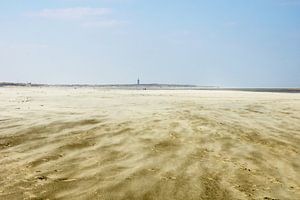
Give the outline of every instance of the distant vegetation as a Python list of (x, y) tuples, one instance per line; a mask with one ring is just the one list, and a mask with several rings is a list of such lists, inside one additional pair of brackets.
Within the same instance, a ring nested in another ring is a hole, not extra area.
[(125, 87), (123, 88), (132, 87), (137, 87), (141, 88), (144, 87), (191, 87), (199, 87), (195, 85), (181, 84), (156, 84), (158, 83), (150, 84), (138, 84), (140, 85), (134, 84), (40, 84), (24, 83), (20, 83), (4, 82), (0, 82), (0, 86), (34, 86), (32, 87), (39, 86), (52, 86), (71, 87)]
[(0, 83), (0, 87), (10, 86), (27, 87), (71, 87), (75, 88), (86, 87), (92, 87), (112, 89), (118, 89), (141, 90), (161, 90), (159, 89), (168, 90), (213, 90), (228, 91), (226, 90), (235, 91), (233, 90), (238, 91), (259, 92), (272, 92), (295, 93), (300, 93), (300, 88), (225, 88), (213, 86), (202, 86), (183, 84), (160, 84), (156, 83), (150, 84), (104, 84), (50, 84), (41, 84), (23, 83), (1, 82)]

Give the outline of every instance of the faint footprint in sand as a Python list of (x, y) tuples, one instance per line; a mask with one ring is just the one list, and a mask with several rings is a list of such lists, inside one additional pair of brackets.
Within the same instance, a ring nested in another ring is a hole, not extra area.
[(276, 198), (264, 197), (264, 200), (280, 200)]
[(240, 167), (240, 170), (242, 170), (246, 171), (251, 172), (251, 169), (250, 169), (246, 167)]
[(149, 168), (151, 169), (146, 169), (151, 172), (155, 172), (159, 170), (155, 168)]
[(160, 179), (166, 181), (170, 180), (174, 180), (178, 179), (174, 176), (169, 176), (165, 177), (163, 177)]
[(271, 183), (278, 184), (282, 184), (282, 183), (278, 178), (270, 177), (272, 178), (268, 178)]
[(178, 139), (178, 136), (174, 133), (170, 133), (171, 140), (172, 139)]
[(39, 176), (35, 178), (41, 181), (45, 181), (49, 178), (45, 176)]
[(57, 179), (56, 180), (56, 181), (60, 181), (67, 182), (75, 181), (78, 179), (73, 179), (63, 178), (59, 178)]

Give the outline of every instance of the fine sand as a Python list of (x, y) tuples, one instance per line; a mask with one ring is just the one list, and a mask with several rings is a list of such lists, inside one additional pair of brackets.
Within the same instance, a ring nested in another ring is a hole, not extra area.
[(266, 200), (277, 199), (300, 200), (300, 94), (229, 91), (178, 91), (108, 90), (110, 89), (47, 87), (42, 88), (18, 87), (0, 88), (0, 199), (70, 199), (133, 200), (137, 199), (172, 200), (262, 199)]

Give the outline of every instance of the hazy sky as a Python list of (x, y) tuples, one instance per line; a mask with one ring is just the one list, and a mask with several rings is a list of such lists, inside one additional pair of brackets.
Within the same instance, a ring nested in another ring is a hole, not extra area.
[(0, 81), (46, 83), (134, 83), (139, 76), (142, 83), (179, 83), (236, 87), (300, 87), (300, 0), (163, 0), (0, 0)]

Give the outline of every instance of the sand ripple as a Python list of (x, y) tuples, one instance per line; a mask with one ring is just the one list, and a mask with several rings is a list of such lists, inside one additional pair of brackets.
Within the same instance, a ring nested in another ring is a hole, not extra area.
[(0, 199), (92, 199), (115, 200), (153, 199), (157, 200), (194, 199), (300, 199), (300, 94), (289, 94), (216, 91), (152, 91), (100, 90), (89, 88), (76, 89), (66, 88), (0, 88)]

